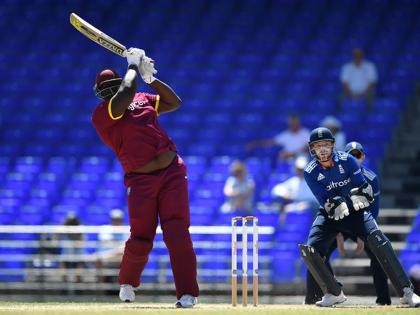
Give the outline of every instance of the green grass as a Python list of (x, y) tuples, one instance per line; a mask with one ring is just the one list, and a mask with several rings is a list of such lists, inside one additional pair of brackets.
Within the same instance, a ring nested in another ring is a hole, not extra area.
[(218, 314), (225, 315), (236, 314), (234, 315), (250, 314), (261, 315), (308, 314), (321, 315), (332, 314), (336, 315), (347, 314), (370, 314), (420, 314), (420, 309), (412, 309), (399, 306), (376, 307), (359, 305), (348, 305), (344, 304), (333, 308), (318, 308), (314, 306), (296, 305), (261, 305), (257, 307), (249, 306), (245, 308), (241, 306), (235, 308), (225, 304), (199, 304), (195, 309), (178, 309), (174, 308), (173, 304), (155, 303), (142, 304), (142, 303), (127, 304), (115, 303), (30, 303), (8, 302), (0, 302), (0, 314), (21, 315), (25, 314), (38, 315), (44, 314), (73, 315), (81, 314), (85, 315), (90, 314), (116, 315), (147, 314), (182, 314), (213, 315)]

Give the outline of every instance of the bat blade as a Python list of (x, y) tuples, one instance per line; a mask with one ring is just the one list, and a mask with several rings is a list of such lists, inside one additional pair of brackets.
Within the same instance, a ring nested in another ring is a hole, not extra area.
[(81, 33), (87, 37), (101, 46), (122, 57), (126, 57), (127, 50), (125, 46), (106, 34), (101, 31), (74, 13), (71, 13), (70, 18), (70, 23)]

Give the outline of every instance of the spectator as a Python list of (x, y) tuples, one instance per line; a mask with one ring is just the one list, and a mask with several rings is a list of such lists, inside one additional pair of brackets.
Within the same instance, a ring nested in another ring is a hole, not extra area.
[(280, 210), (280, 224), (283, 224), (287, 212), (298, 211), (304, 211), (309, 210), (314, 212), (318, 209), (318, 205), (317, 201), (304, 180), (304, 169), (308, 162), (307, 158), (304, 156), (300, 156), (295, 161), (295, 175), (285, 181), (274, 186), (271, 192), (271, 195), (279, 206)]
[[(61, 261), (61, 268), (67, 269), (72, 272), (65, 271), (66, 274), (62, 277), (64, 281), (69, 281), (82, 282), (81, 276), (85, 267), (84, 257), (83, 257), (86, 252), (85, 249), (84, 238), (81, 233), (64, 233), (59, 236), (60, 242), (61, 251), (61, 255), (64, 256)], [(63, 224), (65, 226), (78, 226), (81, 224), (75, 213), (70, 212), (67, 216)], [(68, 275), (72, 276), (74, 277), (67, 278)], [(72, 271), (76, 270), (76, 272)]]
[(344, 99), (363, 99), (367, 101), (368, 109), (370, 111), (372, 110), (375, 96), (375, 88), (377, 81), (377, 71), (375, 65), (371, 62), (364, 60), (364, 52), (359, 48), (355, 48), (352, 53), (353, 57), (353, 61), (344, 65), (341, 70), (340, 78), (342, 85), (342, 95), (339, 102), (339, 110), (341, 110)]
[(293, 114), (288, 116), (288, 129), (280, 133), (274, 137), (270, 139), (265, 139), (253, 141), (247, 144), (246, 148), (248, 151), (253, 150), (258, 147), (266, 147), (279, 146), (283, 148), (279, 153), (279, 160), (292, 160), (303, 153), (307, 152), (307, 140), (309, 136), (309, 131), (305, 128), (301, 126), (300, 117), (297, 115)]
[(320, 123), (320, 127), (325, 127), (331, 130), (332, 133), (335, 138), (335, 145), (337, 150), (343, 150), (345, 146), (346, 142), (346, 138), (345, 134), (341, 129), (342, 126), (340, 121), (336, 118), (333, 116), (326, 116)]
[(253, 208), (253, 201), (255, 188), (255, 184), (253, 179), (247, 174), (247, 169), (245, 164), (239, 161), (234, 161), (230, 167), (230, 171), (231, 175), (227, 179), (225, 183), (224, 190), (224, 194), (226, 198), (225, 202), (221, 208), (221, 212), (225, 213), (229, 213), (237, 211), (242, 211), (249, 215)]
[[(109, 230), (103, 230), (98, 236), (98, 246), (96, 264), (100, 282), (111, 283), (115, 283), (118, 276), (118, 269), (124, 250), (124, 241), (126, 240), (127, 236), (122, 233), (117, 233), (113, 231), (113, 227), (119, 226), (123, 226), (123, 211), (119, 209), (112, 209), (110, 212), (111, 225)], [(110, 275), (109, 272), (104, 272), (103, 268), (110, 269), (115, 269), (115, 275)]]

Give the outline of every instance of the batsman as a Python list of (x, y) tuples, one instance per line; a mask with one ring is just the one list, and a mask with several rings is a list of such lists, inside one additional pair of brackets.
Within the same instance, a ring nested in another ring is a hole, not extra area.
[(341, 286), (334, 277), (333, 272), (325, 262), (329, 248), (339, 232), (352, 234), (364, 241), (376, 257), (385, 273), (391, 281), (397, 293), (401, 298), (401, 303), (414, 307), (420, 307), (420, 298), (413, 291), (413, 287), (396, 256), (389, 240), (381, 231), (372, 215), (369, 211), (365, 211), (374, 200), (372, 188), (365, 179), (355, 158), (347, 153), (333, 150), (335, 139), (329, 129), (321, 127), (315, 129), (311, 132), (309, 144), (310, 153), (314, 157), (305, 168), (304, 177), (312, 192), (318, 200), (321, 207), (312, 225), (306, 245), (299, 245), (301, 255), (308, 269), (324, 293), (322, 300), (315, 303), (319, 307), (328, 307), (345, 302), (347, 298), (344, 294)]
[[(174, 111), (180, 106), (181, 100), (168, 85), (153, 76), (157, 73), (152, 59), (146, 56), (143, 50), (131, 47), (127, 53), (128, 68), (123, 78), (115, 70), (107, 69), (100, 71), (96, 78), (94, 89), (95, 95), (101, 99), (101, 103), (95, 109), (92, 116), (92, 122), (101, 140), (113, 150), (124, 170), (124, 183), (126, 187), (130, 228), (130, 237), (126, 242), (118, 279), (120, 286), (119, 298), (125, 302), (132, 302), (135, 298), (135, 290), (140, 284), (140, 277), (148, 260), (159, 220), (163, 233), (163, 238), (168, 250), (175, 283), (177, 300), (176, 307), (191, 308), (196, 304), (199, 291), (197, 280), (197, 266), (196, 257), (189, 231), (190, 219), (186, 167), (183, 160), (177, 153), (177, 148), (159, 124), (157, 119), (160, 114)], [(139, 73), (142, 80), (154, 90), (155, 94), (136, 92)]]

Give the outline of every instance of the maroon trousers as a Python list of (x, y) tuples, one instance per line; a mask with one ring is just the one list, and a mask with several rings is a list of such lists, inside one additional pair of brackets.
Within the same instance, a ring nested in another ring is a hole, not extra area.
[(180, 157), (175, 157), (174, 161), (167, 168), (148, 174), (129, 174), (125, 176), (125, 184), (127, 189), (128, 206), (131, 236), (126, 243), (124, 253), (120, 267), (119, 284), (129, 284), (137, 288), (140, 284), (140, 276), (147, 262), (153, 243), (159, 219), (163, 234), (163, 238), (169, 252), (171, 265), (174, 277), (177, 299), (186, 293), (196, 297), (200, 294), (197, 282), (197, 266), (196, 257), (188, 229), (190, 224), (187, 176), (185, 164)]

